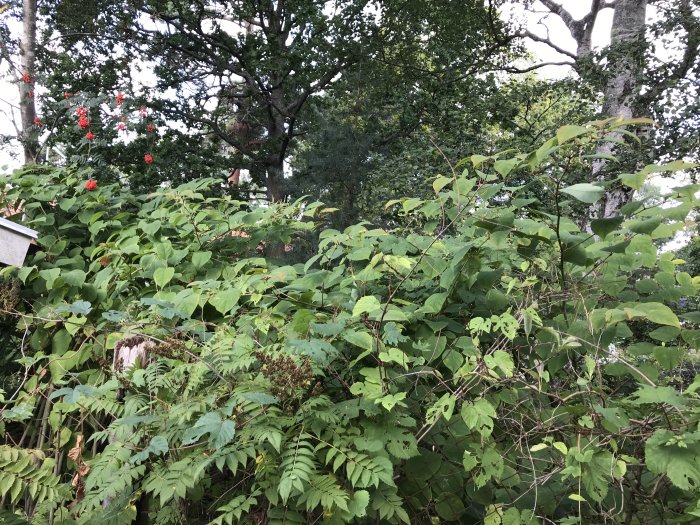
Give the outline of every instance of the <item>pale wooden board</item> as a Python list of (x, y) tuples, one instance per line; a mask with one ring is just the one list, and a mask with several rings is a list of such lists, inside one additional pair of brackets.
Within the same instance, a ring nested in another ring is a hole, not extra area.
[(22, 266), (28, 250), (31, 240), (29, 237), (19, 234), (15, 232), (0, 228), (0, 263), (16, 266)]

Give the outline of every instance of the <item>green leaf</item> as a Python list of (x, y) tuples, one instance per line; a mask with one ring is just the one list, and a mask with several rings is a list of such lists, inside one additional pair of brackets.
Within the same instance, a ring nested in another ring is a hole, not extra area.
[(369, 333), (365, 332), (350, 331), (346, 331), (343, 335), (343, 339), (350, 343), (363, 349), (369, 351), (373, 350), (373, 343), (374, 339)]
[(557, 140), (560, 145), (582, 135), (589, 134), (593, 132), (591, 128), (575, 125), (568, 125), (561, 127), (557, 130), (556, 135)]
[(679, 408), (686, 406), (689, 402), (674, 389), (667, 386), (661, 387), (646, 385), (642, 385), (633, 395), (635, 399), (632, 402), (639, 405), (646, 404), (667, 404)]
[(443, 176), (438, 176), (434, 182), (433, 182), (432, 186), (436, 194), (440, 192), (445, 186), (451, 183), (453, 179)]
[(439, 293), (429, 296), (426, 300), (424, 306), (419, 309), (418, 312), (429, 314), (435, 314), (439, 313), (442, 309), (445, 302), (448, 296), (448, 293)]
[(189, 428), (184, 434), (182, 440), (182, 445), (188, 445), (197, 441), (205, 434), (209, 434), (209, 442), (215, 449), (219, 449), (232, 441), (235, 434), (235, 423), (228, 419), (222, 421), (221, 416), (216, 412), (209, 412), (200, 417), (193, 427)]
[(56, 280), (60, 274), (60, 268), (53, 268), (51, 269), (41, 270), (38, 275), (45, 280), (47, 290), (51, 290), (53, 287)]
[(381, 309), (381, 305), (379, 301), (373, 296), (366, 296), (359, 299), (354, 306), (352, 314), (354, 317), (359, 316), (363, 313), (370, 313)]
[(647, 441), (645, 445), (645, 456), (647, 468), (652, 472), (658, 474), (666, 474), (673, 484), (680, 489), (695, 492), (700, 485), (700, 436), (697, 432), (692, 434), (680, 434), (665, 429), (656, 431)]
[(626, 227), (631, 231), (635, 233), (642, 234), (651, 234), (663, 221), (663, 217), (654, 217), (644, 220), (638, 221), (634, 221), (626, 224)]
[(209, 299), (209, 302), (220, 314), (225, 315), (233, 309), (237, 304), (240, 297), (240, 291), (234, 288), (229, 289), (217, 292)]
[(582, 202), (589, 204), (592, 204), (598, 201), (603, 195), (605, 191), (603, 188), (589, 183), (580, 183), (568, 187), (561, 190), (562, 192), (567, 194)]
[(640, 190), (643, 185), (649, 174), (642, 172), (631, 174), (622, 174), (617, 177), (622, 183), (622, 184), (631, 188), (635, 190)]
[(462, 407), (460, 414), (466, 425), (470, 430), (475, 430), (479, 432), (483, 438), (490, 436), (494, 428), (494, 420), (497, 416), (495, 409), (486, 399), (481, 398), (473, 403), (465, 402)]
[(168, 284), (173, 277), (175, 273), (175, 269), (172, 267), (160, 267), (155, 270), (153, 274), (154, 280), (157, 286), (161, 288)]
[(70, 286), (81, 287), (85, 283), (86, 277), (86, 273), (82, 270), (76, 269), (65, 273), (62, 275), (64, 282)]
[(624, 217), (620, 216), (618, 217), (607, 218), (601, 219), (596, 219), (591, 222), (591, 230), (602, 239), (604, 239), (610, 233), (614, 231), (621, 225), (624, 220)]
[(212, 252), (208, 251), (200, 251), (192, 253), (192, 264), (198, 269), (204, 266), (210, 260), (212, 256)]
[(635, 303), (632, 307), (635, 311), (642, 312), (644, 316), (650, 321), (657, 324), (667, 325), (675, 327), (680, 329), (680, 321), (674, 312), (667, 306), (661, 303), (653, 302), (647, 303)]

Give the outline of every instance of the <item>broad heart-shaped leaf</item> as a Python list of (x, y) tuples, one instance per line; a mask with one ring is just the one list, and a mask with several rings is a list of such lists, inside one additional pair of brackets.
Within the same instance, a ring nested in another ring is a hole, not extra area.
[(622, 305), (627, 312), (629, 308), (634, 317), (641, 316), (656, 324), (666, 325), (680, 328), (680, 321), (674, 312), (667, 306), (661, 303), (655, 302), (650, 302), (648, 303), (626, 303)]
[(434, 190), (436, 194), (440, 192), (446, 185), (450, 184), (453, 180), (452, 178), (449, 178), (441, 175), (436, 178), (432, 185)]
[(684, 435), (675, 433), (665, 429), (656, 431), (647, 441), (645, 445), (645, 456), (647, 468), (652, 472), (658, 474), (666, 474), (673, 484), (683, 490), (696, 490), (700, 485), (700, 433), (696, 432)]
[(366, 296), (359, 299), (354, 306), (352, 316), (358, 316), (364, 313), (370, 313), (381, 308), (381, 304), (375, 297), (371, 296)]
[(663, 217), (653, 217), (648, 219), (629, 222), (625, 225), (629, 230), (635, 233), (642, 234), (651, 234), (663, 221)]
[(173, 267), (160, 267), (155, 270), (153, 274), (154, 280), (157, 286), (161, 288), (167, 284), (172, 278), (174, 276), (175, 270)]
[(237, 304), (240, 297), (240, 291), (236, 289), (233, 288), (217, 292), (216, 292), (213, 297), (209, 299), (209, 303), (218, 311), (223, 315), (226, 315)]
[(603, 195), (605, 191), (603, 188), (589, 183), (580, 183), (568, 187), (561, 190), (562, 192), (567, 194), (582, 202), (589, 204), (592, 204), (598, 201)]
[(596, 219), (591, 222), (591, 229), (593, 233), (597, 235), (603, 240), (608, 234), (612, 232), (620, 226), (624, 219), (624, 217), (618, 216), (620, 217), (615, 217), (599, 219)]
[(349, 330), (343, 334), (343, 338), (348, 342), (365, 350), (370, 351), (373, 349), (373, 337), (369, 333), (365, 332), (358, 332), (353, 330)]
[(209, 434), (209, 442), (214, 448), (219, 449), (229, 443), (233, 438), (235, 434), (235, 423), (228, 419), (222, 421), (221, 416), (216, 412), (209, 412), (200, 417), (193, 427), (184, 432), (182, 443), (184, 445), (192, 444), (197, 441), (205, 434)]
[(438, 293), (430, 296), (426, 299), (424, 306), (417, 311), (420, 312), (430, 314), (435, 314), (440, 312), (443, 306), (448, 295), (448, 293)]
[(631, 174), (622, 174), (617, 177), (624, 185), (636, 190), (638, 190), (641, 188), (649, 174), (642, 172)]
[(587, 134), (591, 133), (593, 129), (582, 126), (574, 125), (567, 125), (558, 129), (556, 133), (556, 137), (559, 144), (563, 144), (568, 141), (576, 137)]
[(208, 251), (200, 251), (192, 254), (192, 263), (196, 268), (200, 268), (206, 264), (210, 260), (212, 256), (212, 252)]

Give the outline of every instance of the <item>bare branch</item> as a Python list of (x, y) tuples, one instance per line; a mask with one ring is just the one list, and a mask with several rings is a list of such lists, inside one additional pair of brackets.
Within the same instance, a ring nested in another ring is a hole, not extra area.
[(559, 62), (544, 62), (529, 66), (525, 68), (521, 68), (509, 66), (505, 68), (504, 67), (504, 71), (511, 73), (517, 74), (521, 74), (529, 72), (548, 66), (569, 66), (574, 67), (576, 62), (564, 61)]
[(577, 60), (577, 55), (555, 44), (552, 40), (547, 37), (542, 37), (528, 30), (527, 30), (522, 33), (519, 36), (530, 38), (532, 40), (543, 43), (547, 45), (561, 54), (565, 55), (569, 57), (574, 60)]

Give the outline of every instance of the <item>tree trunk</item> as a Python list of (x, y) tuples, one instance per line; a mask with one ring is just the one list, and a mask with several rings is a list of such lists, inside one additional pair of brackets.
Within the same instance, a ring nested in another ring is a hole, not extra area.
[[(639, 116), (637, 104), (642, 83), (644, 67), (644, 40), (647, 0), (617, 0), (615, 6), (604, 89), (603, 114), (608, 117), (620, 116), (627, 119)], [(618, 215), (621, 207), (631, 200), (634, 191), (629, 188), (616, 185), (607, 191), (602, 201), (598, 203), (592, 211), (593, 217), (608, 218)], [(602, 182), (606, 180), (605, 169), (608, 161), (600, 159), (594, 163), (592, 172), (594, 180)], [(611, 154), (615, 145), (609, 141), (600, 145), (597, 154)], [(620, 139), (621, 135), (612, 138)]]
[(39, 136), (38, 126), (35, 122), (37, 116), (36, 112), (34, 86), (36, 67), (36, 44), (37, 0), (23, 0), (23, 32), (20, 43), (20, 72), (22, 76), (19, 82), (20, 106), (20, 111), (22, 131), (20, 138), (23, 147), (25, 164), (31, 164), (36, 162), (39, 151), (38, 134)]
[(282, 188), (284, 175), (283, 172), (283, 164), (276, 159), (265, 164), (266, 174), (266, 190), (268, 199), (272, 202), (279, 202), (284, 200), (286, 196)]

